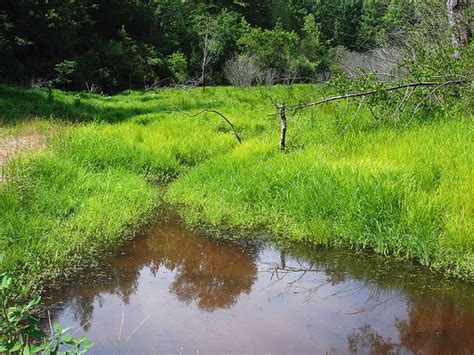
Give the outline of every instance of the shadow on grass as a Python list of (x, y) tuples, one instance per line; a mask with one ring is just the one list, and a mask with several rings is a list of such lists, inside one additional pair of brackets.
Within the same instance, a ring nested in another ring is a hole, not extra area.
[(66, 93), (54, 90), (53, 95), (53, 102), (49, 101), (47, 89), (29, 89), (0, 85), (0, 122), (7, 125), (18, 123), (33, 117), (51, 119), (59, 119), (69, 122), (107, 122), (111, 123), (123, 121), (133, 116), (153, 111), (138, 107), (126, 107), (120, 106), (114, 107), (107, 97), (81, 93)]
[[(4, 85), (0, 85), (0, 125), (13, 125), (31, 118), (50, 119), (59, 119), (63, 121), (75, 123), (100, 122), (109, 123), (118, 123), (139, 115), (151, 113), (169, 112), (177, 110), (175, 106), (163, 103), (158, 96), (149, 98), (145, 101), (157, 100), (156, 105), (141, 104), (139, 100), (128, 101), (126, 96), (121, 97), (117, 96), (112, 97), (86, 93), (64, 92), (57, 90), (53, 90), (53, 101), (48, 100), (48, 89), (31, 89)], [(184, 101), (184, 105), (180, 105), (179, 110), (185, 111), (206, 108), (210, 105), (221, 105), (224, 101), (201, 102), (197, 103)]]

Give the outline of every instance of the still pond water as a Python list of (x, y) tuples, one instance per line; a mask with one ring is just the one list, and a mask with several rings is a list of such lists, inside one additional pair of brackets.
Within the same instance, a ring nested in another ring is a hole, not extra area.
[(438, 276), (413, 266), (393, 263), (377, 257), (323, 249), (302, 248), (282, 249), (262, 242), (218, 240), (187, 231), (174, 217), (166, 222), (148, 229), (143, 235), (130, 242), (116, 254), (103, 261), (101, 270), (47, 297), (52, 319), (64, 325), (77, 327), (75, 336), (86, 332), (95, 345), (90, 353), (112, 354), (121, 353), (152, 354), (320, 354), (373, 353), (474, 354), (474, 287), (466, 284), (444, 281)]

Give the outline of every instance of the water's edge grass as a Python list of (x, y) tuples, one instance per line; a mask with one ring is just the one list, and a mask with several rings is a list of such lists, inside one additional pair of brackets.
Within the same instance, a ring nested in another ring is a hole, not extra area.
[[(474, 138), (471, 115), (462, 104), (447, 113), (432, 112), (428, 118), (420, 117), (409, 126), (375, 122), (369, 111), (355, 109), (330, 105), (307, 111), (289, 125), (289, 152), (283, 155), (278, 149), (278, 120), (272, 117), (272, 107), (268, 105), (268, 93), (290, 100), (306, 100), (326, 94), (325, 86), (298, 85), (290, 87), (240, 89), (221, 87), (198, 90), (164, 90), (157, 93), (131, 93), (110, 97), (54, 91), (55, 101), (49, 104), (46, 91), (0, 86), (0, 118), (6, 133), (34, 117), (66, 128), (49, 140), (43, 152), (20, 155), (4, 168), (8, 179), (0, 188), (0, 245), (3, 256), (0, 269), (14, 272), (21, 284), (39, 289), (79, 271), (102, 251), (116, 248), (142, 227), (163, 200), (177, 207), (187, 224), (220, 230), (265, 230), (278, 240), (373, 251), (382, 255), (418, 262), (445, 275), (472, 282), (474, 278), (473, 194)], [(239, 146), (223, 121), (211, 114), (190, 118), (181, 112), (194, 113), (204, 108), (219, 109), (232, 120), (244, 142)], [(162, 181), (170, 182), (165, 190), (155, 186)]]

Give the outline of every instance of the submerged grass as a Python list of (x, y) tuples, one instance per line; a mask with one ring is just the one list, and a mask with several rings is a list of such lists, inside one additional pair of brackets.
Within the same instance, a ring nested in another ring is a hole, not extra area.
[[(289, 152), (283, 155), (278, 149), (279, 123), (269, 96), (290, 102), (307, 101), (327, 94), (325, 86), (297, 85), (289, 89), (285, 87), (241, 89), (224, 87), (188, 90), (169, 89), (154, 93), (127, 93), (109, 98), (96, 95), (55, 92), (55, 100), (49, 104), (46, 91), (0, 87), (2, 106), (0, 116), (6, 131), (22, 125), (31, 115), (52, 121), (83, 122), (68, 125), (67, 130), (49, 142), (45, 152), (31, 156), (21, 156), (7, 165), (8, 182), (0, 188), (0, 248), (5, 255), (0, 267), (23, 275), (35, 275), (31, 281), (36, 284), (54, 279), (66, 269), (74, 270), (80, 260), (90, 259), (99, 250), (118, 245), (126, 233), (135, 230), (150, 210), (159, 203), (159, 189), (153, 187), (157, 181), (173, 181), (164, 195), (166, 200), (177, 205), (188, 223), (210, 225), (220, 228), (266, 228), (277, 237), (319, 244), (367, 249), (406, 260), (415, 260), (446, 274), (474, 281), (473, 189), (474, 135), (471, 116), (454, 107), (449, 114), (420, 117), (408, 126), (377, 122), (368, 111), (331, 104), (303, 112), (289, 123)], [(225, 122), (215, 115), (208, 113), (195, 117), (186, 116), (205, 108), (217, 109), (233, 122), (244, 141), (241, 145), (236, 142)]]

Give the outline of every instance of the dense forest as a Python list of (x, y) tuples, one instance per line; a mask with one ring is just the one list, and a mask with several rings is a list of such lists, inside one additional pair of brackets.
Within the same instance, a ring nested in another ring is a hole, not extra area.
[(252, 68), (256, 79), (264, 77), (277, 81), (289, 77), (307, 81), (327, 77), (336, 47), (362, 52), (397, 41), (397, 35), (406, 24), (416, 19), (411, 2), (403, 0), (242, 0), (66, 0), (4, 0), (0, 6), (0, 77), (3, 81), (40, 86), (50, 81), (57, 87), (68, 89), (112, 92), (133, 88), (145, 88), (192, 82), (199, 84), (206, 82), (217, 84), (228, 83), (232, 66)]

